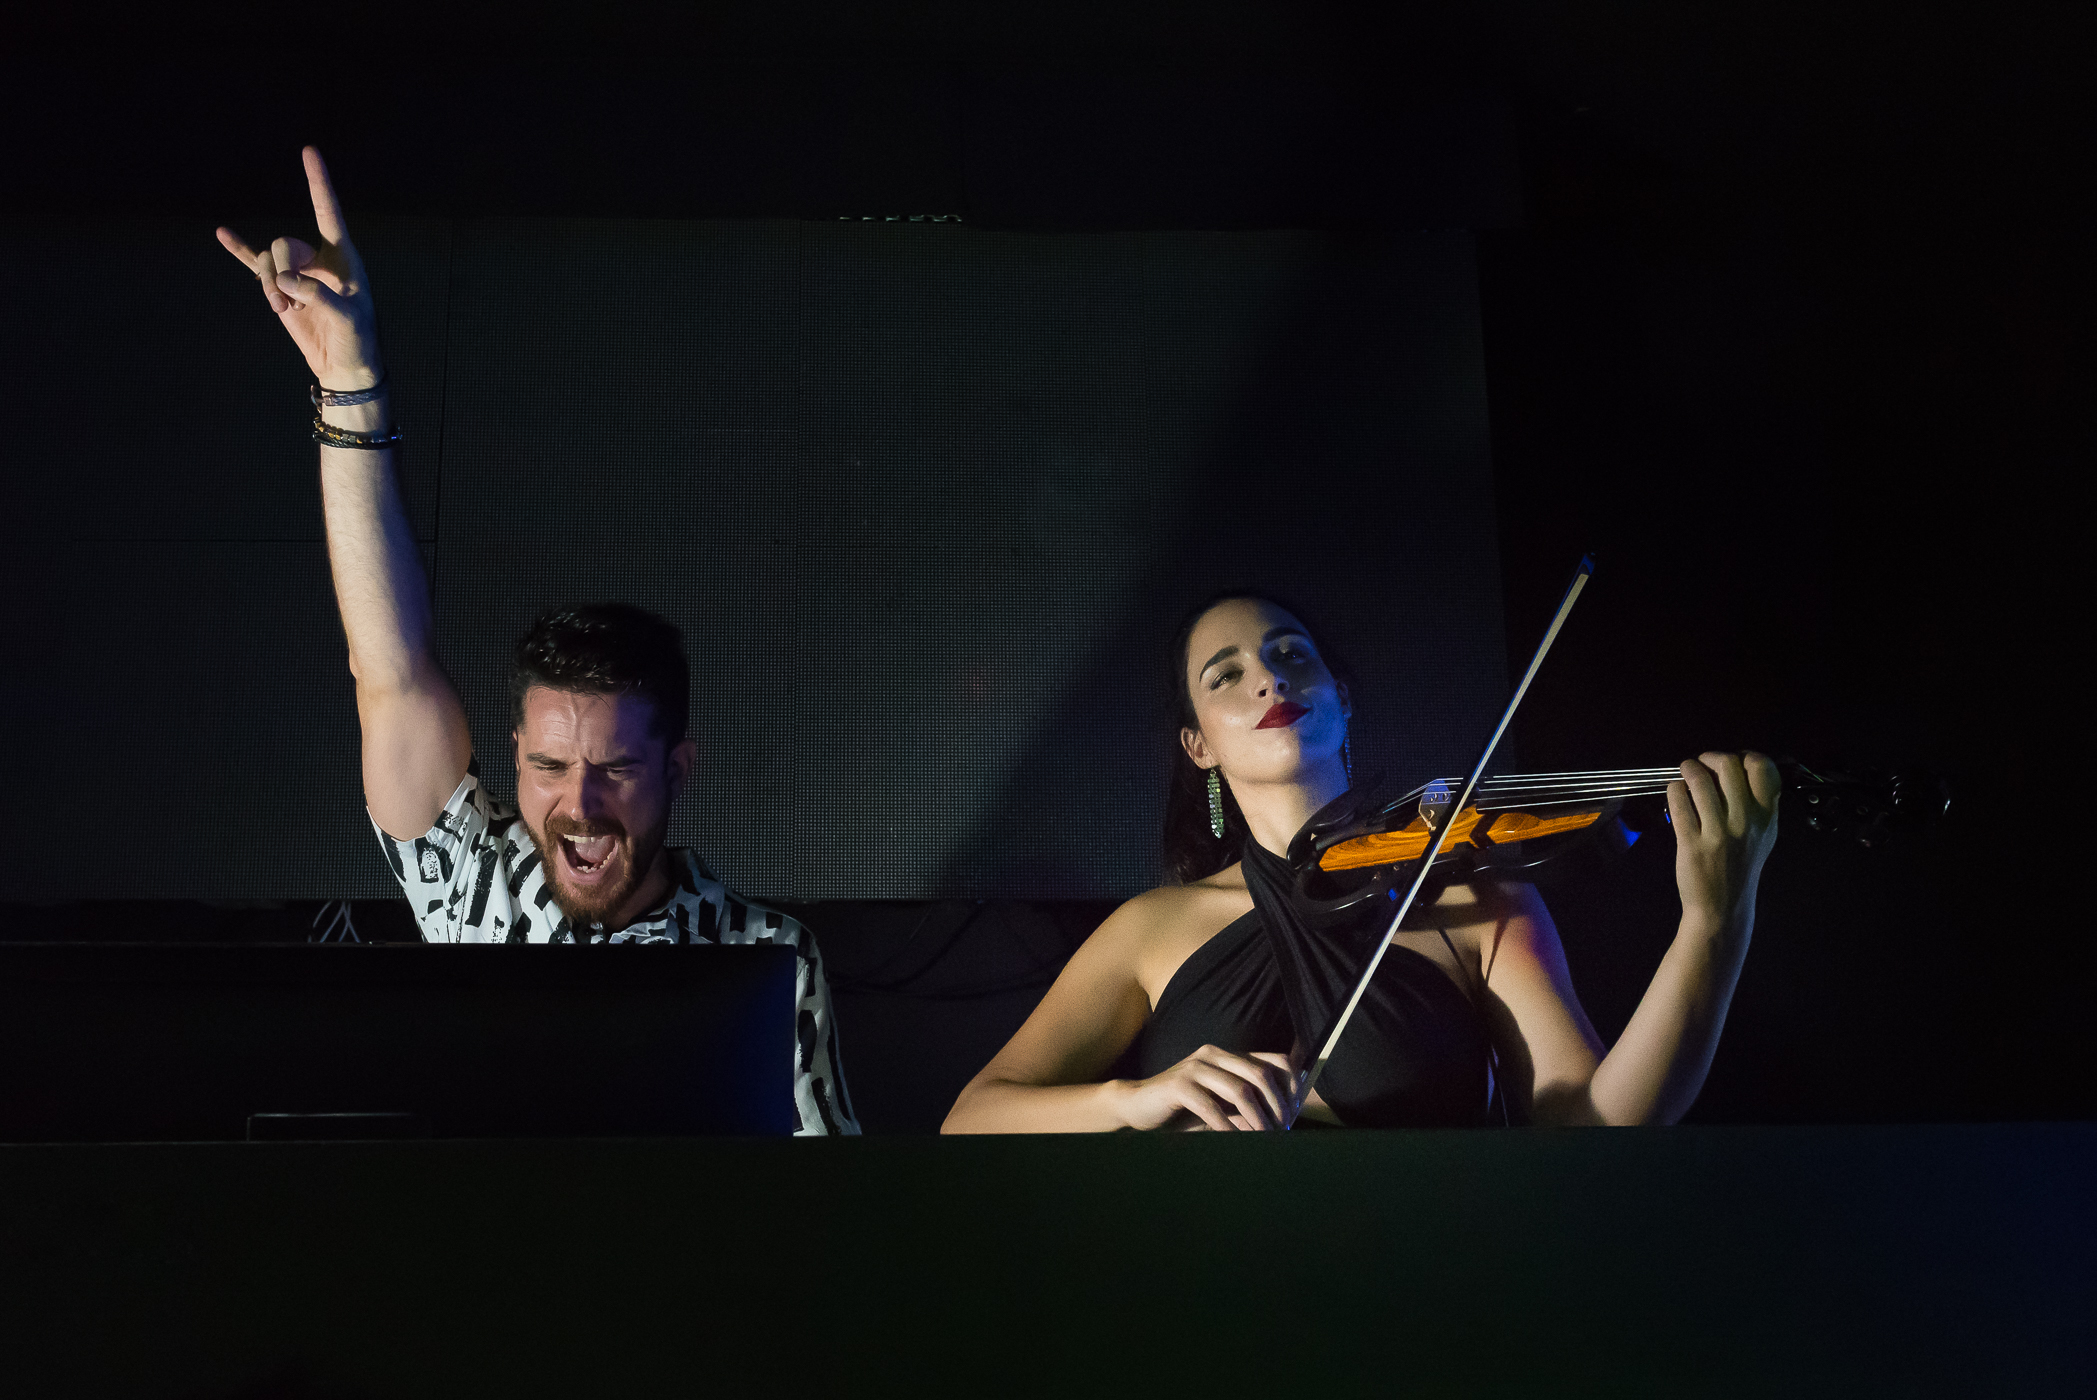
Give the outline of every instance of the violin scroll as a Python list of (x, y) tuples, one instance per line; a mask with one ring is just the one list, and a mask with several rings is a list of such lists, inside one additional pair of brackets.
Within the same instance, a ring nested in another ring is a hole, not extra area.
[(1882, 774), (1868, 770), (1818, 772), (1795, 760), (1785, 759), (1778, 762), (1788, 785), (1798, 788), (1796, 802), (1803, 811), (1802, 824), (1810, 831), (1828, 837), (1849, 840), (1868, 848), (1882, 848), (1899, 835), (1923, 829), (1949, 815), (1952, 793), (1947, 780), (1912, 768)]

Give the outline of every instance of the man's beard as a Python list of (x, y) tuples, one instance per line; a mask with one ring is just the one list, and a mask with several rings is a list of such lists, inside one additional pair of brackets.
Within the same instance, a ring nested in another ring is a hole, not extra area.
[[(648, 878), (665, 843), (668, 814), (662, 821), (630, 843), (625, 825), (613, 819), (577, 821), (557, 815), (547, 817), (544, 835), (525, 824), (539, 854), (551, 897), (579, 936), (589, 925), (607, 922)], [(568, 836), (578, 837), (609, 836), (615, 839), (612, 860), (625, 862), (606, 881), (588, 889), (575, 889), (565, 882), (566, 867), (561, 838)]]

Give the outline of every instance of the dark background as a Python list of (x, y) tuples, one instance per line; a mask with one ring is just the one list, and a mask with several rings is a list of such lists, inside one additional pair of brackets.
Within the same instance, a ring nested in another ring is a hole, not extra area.
[[(437, 651), (460, 690), (488, 785), (511, 793), (507, 650), (537, 614), (597, 597), (639, 599), (684, 629), (695, 680), (690, 722), (702, 757), (669, 831), (737, 888), (761, 899), (1123, 898), (1154, 885), (1169, 736), (1162, 658), (1178, 614), (1219, 586), (1283, 588), (1331, 651), (1358, 658), (1355, 755), (1412, 781), (1455, 770), (1505, 687), (1473, 235), (1465, 231), (1031, 231), (889, 221), (442, 218), (355, 214), (410, 448), (399, 454), (406, 508), (432, 582)], [(363, 811), (354, 707), (323, 545), (299, 362), (235, 261), (183, 221), (164, 218), (23, 233), (31, 252), (0, 269), (21, 327), (7, 377), (23, 391), (25, 435), (64, 468), (32, 509), (49, 576), (67, 579), (37, 618), (64, 661), (39, 687), (50, 744), (31, 770), (58, 826), (89, 827), (107, 814), (106, 793), (42, 767), (111, 733), (179, 732), (182, 760), (125, 774), (124, 819), (156, 834), (115, 861), (64, 859), (0, 869), (0, 899), (287, 899), (391, 896), (397, 889)], [(127, 323), (133, 344), (161, 365), (153, 394), (113, 408), (86, 399), (110, 326)], [(1402, 609), (1386, 596), (1393, 565), (1431, 548), (1477, 560), (1473, 575), (1417, 579)], [(142, 270), (121, 296), (51, 274), (61, 257), (79, 253)], [(196, 403), (210, 430), (155, 440), (169, 401)], [(240, 227), (300, 227), (311, 213), (235, 216)]]
[[(313, 139), (374, 216), (780, 218), (959, 213), (971, 228), (1028, 232), (1307, 229), (1350, 246), (1417, 229), (1475, 229), (1499, 539), (1496, 558), (1424, 549), (1387, 570), (1392, 608), (1430, 608), (1465, 571), (1504, 600), (1509, 655), (1526, 654), (1577, 553), (1594, 549), (1603, 571), (1516, 727), (1524, 767), (1615, 766), (1740, 745), (1842, 763), (1927, 765), (1952, 777), (1960, 798), (1945, 829), (1890, 852), (1818, 848), (1789, 830), (1767, 870), (1756, 944), (1697, 1119), (1770, 1122), (2089, 1117), (2093, 1106), (2080, 843), (2061, 799), (2079, 788), (2074, 471), (2090, 461), (2090, 348), (2081, 273), (2091, 122), (2068, 6), (1758, 7), (1724, 15), (1657, 5), (1493, 5), (1395, 23), (1315, 5), (1008, 8), (634, 10), (557, 22), (428, 7), (342, 31), (344, 21), (154, 18), (28, 33), (6, 68), (14, 256), (84, 280), (151, 276), (72, 231), (141, 217), (218, 223)], [(871, 1129), (928, 1127), (1107, 904), (954, 900), (803, 908), (832, 956), (855, 1094)], [(1675, 906), (1663, 839), (1614, 866), (1576, 872), (1550, 892), (1585, 1003), (1606, 1036), (1621, 1027), (1670, 934)], [(14, 936), (286, 936), (315, 906), (13, 905)], [(64, 781), (97, 790), (106, 817), (64, 839), (120, 861), (125, 771), (181, 761), (168, 735), (112, 734), (109, 754), (59, 756)], [(137, 414), (141, 431), (212, 432), (210, 406), (156, 405), (118, 330), (77, 413)], [(26, 425), (65, 417), (10, 399), (16, 522), (64, 495), (62, 463)], [(31, 654), (55, 645), (29, 591)], [(378, 905), (358, 911), (368, 935), (401, 930)], [(37, 860), (19, 807), (10, 823), (18, 860)]]

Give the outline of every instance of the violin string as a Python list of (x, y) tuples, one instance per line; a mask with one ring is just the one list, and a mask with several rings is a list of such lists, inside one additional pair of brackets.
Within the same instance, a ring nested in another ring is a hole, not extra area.
[(1622, 794), (1603, 799), (1565, 799), (1529, 802), (1474, 804), (1476, 810), (1482, 813), (1525, 811), (1540, 812), (1551, 807), (1598, 807), (1609, 803), (1650, 796), (1665, 796), (1664, 792)]
[(1665, 795), (1665, 789), (1650, 789), (1652, 790), (1626, 792), (1599, 799), (1595, 797), (1546, 799), (1541, 801), (1504, 803), (1484, 803), (1474, 804), (1479, 812), (1491, 812), (1524, 810), (1561, 805), (1595, 805), (1600, 801), (1619, 800), (1635, 797)]
[(1542, 775), (1515, 774), (1499, 776), (1485, 780), (1483, 786), (1500, 785), (1547, 786), (1601, 782), (1651, 779), (1670, 776), (1679, 778), (1681, 774), (1679, 769), (1665, 768), (1584, 774)]
[[(1477, 788), (1475, 808), (1482, 813), (1520, 810), (1526, 808), (1591, 804), (1649, 796), (1664, 796), (1671, 785), (1682, 777), (1679, 767), (1649, 767), (1599, 770), (1573, 770), (1528, 774), (1509, 774), (1483, 779)], [(1439, 784), (1454, 789), (1460, 780), (1439, 780)]]
[(1670, 774), (1679, 777), (1681, 771), (1674, 769), (1656, 769), (1608, 773), (1554, 776), (1510, 775), (1486, 780), (1486, 783), (1556, 784), (1659, 777)]
[(1678, 772), (1668, 770), (1652, 773), (1613, 775), (1598, 775), (1590, 778), (1535, 781), (1512, 778), (1481, 784), (1480, 791), (1564, 791), (1588, 788), (1664, 782), (1679, 780), (1681, 776)]
[(1679, 780), (1681, 775), (1661, 773), (1613, 778), (1606, 778), (1577, 782), (1571, 780), (1542, 783), (1515, 782), (1481, 785), (1481, 791), (1506, 790), (1540, 791), (1565, 791), (1585, 788), (1645, 784)]
[(1603, 783), (1652, 780), (1682, 777), (1678, 770), (1660, 770), (1639, 773), (1603, 774), (1558, 778), (1531, 778), (1524, 775), (1515, 775), (1486, 782), (1482, 787), (1509, 786), (1544, 788), (1591, 785)]
[(1541, 784), (1526, 784), (1512, 783), (1499, 786), (1493, 790), (1503, 792), (1518, 791), (1544, 793), (1560, 793), (1585, 790), (1630, 787), (1666, 786), (1669, 782), (1682, 781), (1679, 775), (1656, 774), (1635, 778), (1606, 780), (1587, 783)]
[(1541, 778), (1615, 778), (1622, 773), (1680, 773), (1680, 767), (1598, 767), (1598, 769), (1582, 769), (1560, 773), (1500, 773), (1493, 778), (1487, 778), (1486, 782), (1527, 782)]
[(1680, 781), (1679, 777), (1671, 778), (1664, 775), (1652, 775), (1647, 777), (1574, 784), (1507, 784), (1481, 790), (1481, 794), (1503, 794), (1515, 792), (1535, 793), (1541, 795), (1607, 790), (1622, 788), (1664, 786), (1673, 781)]
[(1504, 797), (1515, 794), (1529, 794), (1537, 796), (1561, 796), (1635, 789), (1664, 788), (1680, 778), (1668, 778), (1661, 774), (1645, 778), (1581, 784), (1543, 785), (1510, 784), (1480, 791), (1480, 796)]

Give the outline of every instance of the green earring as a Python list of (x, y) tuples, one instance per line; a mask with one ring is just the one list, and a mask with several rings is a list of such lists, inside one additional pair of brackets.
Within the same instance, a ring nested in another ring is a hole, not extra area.
[(1224, 837), (1226, 824), (1222, 803), (1222, 794), (1219, 768), (1211, 767), (1207, 772), (1206, 783), (1211, 831), (1216, 839)]

